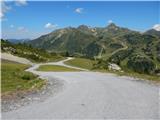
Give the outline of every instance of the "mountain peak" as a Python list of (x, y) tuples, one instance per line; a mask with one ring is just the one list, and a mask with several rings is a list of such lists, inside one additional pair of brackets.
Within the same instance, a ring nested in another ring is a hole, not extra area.
[(107, 26), (116, 26), (116, 24), (115, 23), (111, 23)]
[(86, 25), (82, 25), (78, 26), (78, 29), (86, 29), (90, 28)]
[(145, 32), (145, 34), (154, 35), (160, 37), (160, 31), (156, 29), (153, 28)]
[(106, 30), (112, 31), (116, 31), (119, 30), (120, 27), (118, 26), (114, 23), (110, 23), (106, 28)]
[(112, 29), (119, 28), (115, 23), (110, 23), (107, 27), (108, 29)]

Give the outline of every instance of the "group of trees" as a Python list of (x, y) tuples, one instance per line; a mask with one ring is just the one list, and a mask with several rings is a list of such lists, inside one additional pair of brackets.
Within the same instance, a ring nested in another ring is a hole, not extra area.
[(131, 49), (127, 49), (125, 50), (121, 50), (112, 55), (109, 59), (109, 62), (115, 63), (119, 65), (121, 64), (119, 63), (131, 54), (133, 50)]
[(154, 63), (151, 59), (147, 57), (142, 55), (137, 54), (132, 56), (131, 56), (128, 61), (127, 64), (128, 68), (129, 68), (135, 71), (135, 72), (142, 73), (153, 74), (156, 68), (155, 64)]

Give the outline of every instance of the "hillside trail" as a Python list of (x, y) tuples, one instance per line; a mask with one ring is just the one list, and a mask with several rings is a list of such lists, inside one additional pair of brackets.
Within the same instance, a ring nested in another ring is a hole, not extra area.
[[(63, 64), (66, 61), (74, 58), (66, 58), (68, 59), (57, 62), (53, 62), (41, 64), (36, 64), (26, 70), (45, 78), (50, 82), (56, 79), (60, 82), (64, 82), (64, 86), (61, 86), (62, 90), (55, 95), (52, 95), (45, 100), (46, 101), (36, 103), (32, 103), (28, 105), (12, 111), (8, 112), (2, 112), (2, 119), (117, 119), (115, 120), (124, 119), (159, 119), (159, 87), (139, 80), (128, 77), (120, 76), (122, 77), (112, 74), (106, 73), (94, 72), (79, 68)], [(80, 69), (83, 71), (76, 72), (49, 72), (35, 71), (41, 65), (46, 65), (46, 64), (66, 66), (67, 67)]]
[(128, 49), (128, 46), (124, 44), (123, 43), (123, 47), (118, 49), (114, 51), (111, 55), (113, 55), (118, 52), (122, 50), (124, 50)]

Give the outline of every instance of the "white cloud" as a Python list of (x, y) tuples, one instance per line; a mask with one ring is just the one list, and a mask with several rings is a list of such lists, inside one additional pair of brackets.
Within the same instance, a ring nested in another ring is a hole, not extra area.
[(158, 31), (160, 31), (160, 24), (155, 24), (152, 28)]
[(11, 28), (14, 28), (14, 25), (10, 25)]
[(75, 12), (80, 14), (83, 13), (84, 9), (82, 8), (77, 8), (76, 7)]
[(0, 1), (1, 5), (0, 16), (1, 19), (4, 18), (6, 12), (8, 12), (11, 8), (11, 7), (7, 5), (4, 1)]
[(55, 24), (47, 23), (44, 27), (48, 29), (52, 29), (57, 27), (59, 25)]
[(0, 11), (0, 18), (3, 18), (4, 16), (5, 15), (1, 12), (3, 11)]
[(11, 8), (11, 7), (7, 5), (4, 1), (1, 1), (2, 9), (3, 14), (4, 13), (10, 10)]
[[(6, 1), (4, 0), (0, 0), (1, 7), (0, 12), (0, 16), (1, 22), (3, 20), (4, 22), (4, 19), (7, 20), (3, 17), (5, 17), (5, 13), (7, 13), (10, 9), (11, 11), (11, 6), (9, 6), (9, 3), (8, 5), (7, 0)], [(27, 3), (26, 0), (18, 0), (14, 1), (15, 3), (15, 5), (19, 6), (23, 6), (28, 4)]]
[(110, 24), (114, 22), (112, 20), (108, 20), (108, 24)]
[(15, 3), (17, 6), (22, 6), (27, 5), (27, 1), (25, 0), (16, 0)]
[(18, 31), (23, 32), (28, 32), (28, 31), (25, 27), (21, 26), (23, 27), (18, 27)]

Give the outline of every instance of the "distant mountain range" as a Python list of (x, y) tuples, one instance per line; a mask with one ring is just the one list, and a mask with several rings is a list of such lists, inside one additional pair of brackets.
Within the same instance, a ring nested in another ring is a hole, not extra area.
[(7, 39), (8, 41), (15, 44), (20, 43), (24, 43), (30, 41), (32, 39)]
[[(106, 55), (104, 54), (109, 54), (113, 52), (118, 49), (122, 48), (126, 46), (130, 47), (131, 46), (140, 46), (140, 45), (145, 43), (146, 44), (151, 40), (159, 40), (160, 35), (160, 31), (157, 31), (153, 29), (149, 30), (142, 34), (142, 33), (118, 26), (113, 23), (112, 23), (108, 25), (109, 26), (103, 28), (99, 27), (92, 28), (85, 25), (81, 25), (77, 28), (69, 27), (63, 29), (59, 29), (52, 32), (48, 34), (42, 36), (36, 39), (29, 41), (28, 43), (35, 47), (41, 48), (45, 49), (49, 51), (60, 52), (68, 51), (71, 54), (75, 54), (83, 56), (92, 57), (98, 56), (101, 57)], [(150, 38), (149, 40), (147, 39)]]

